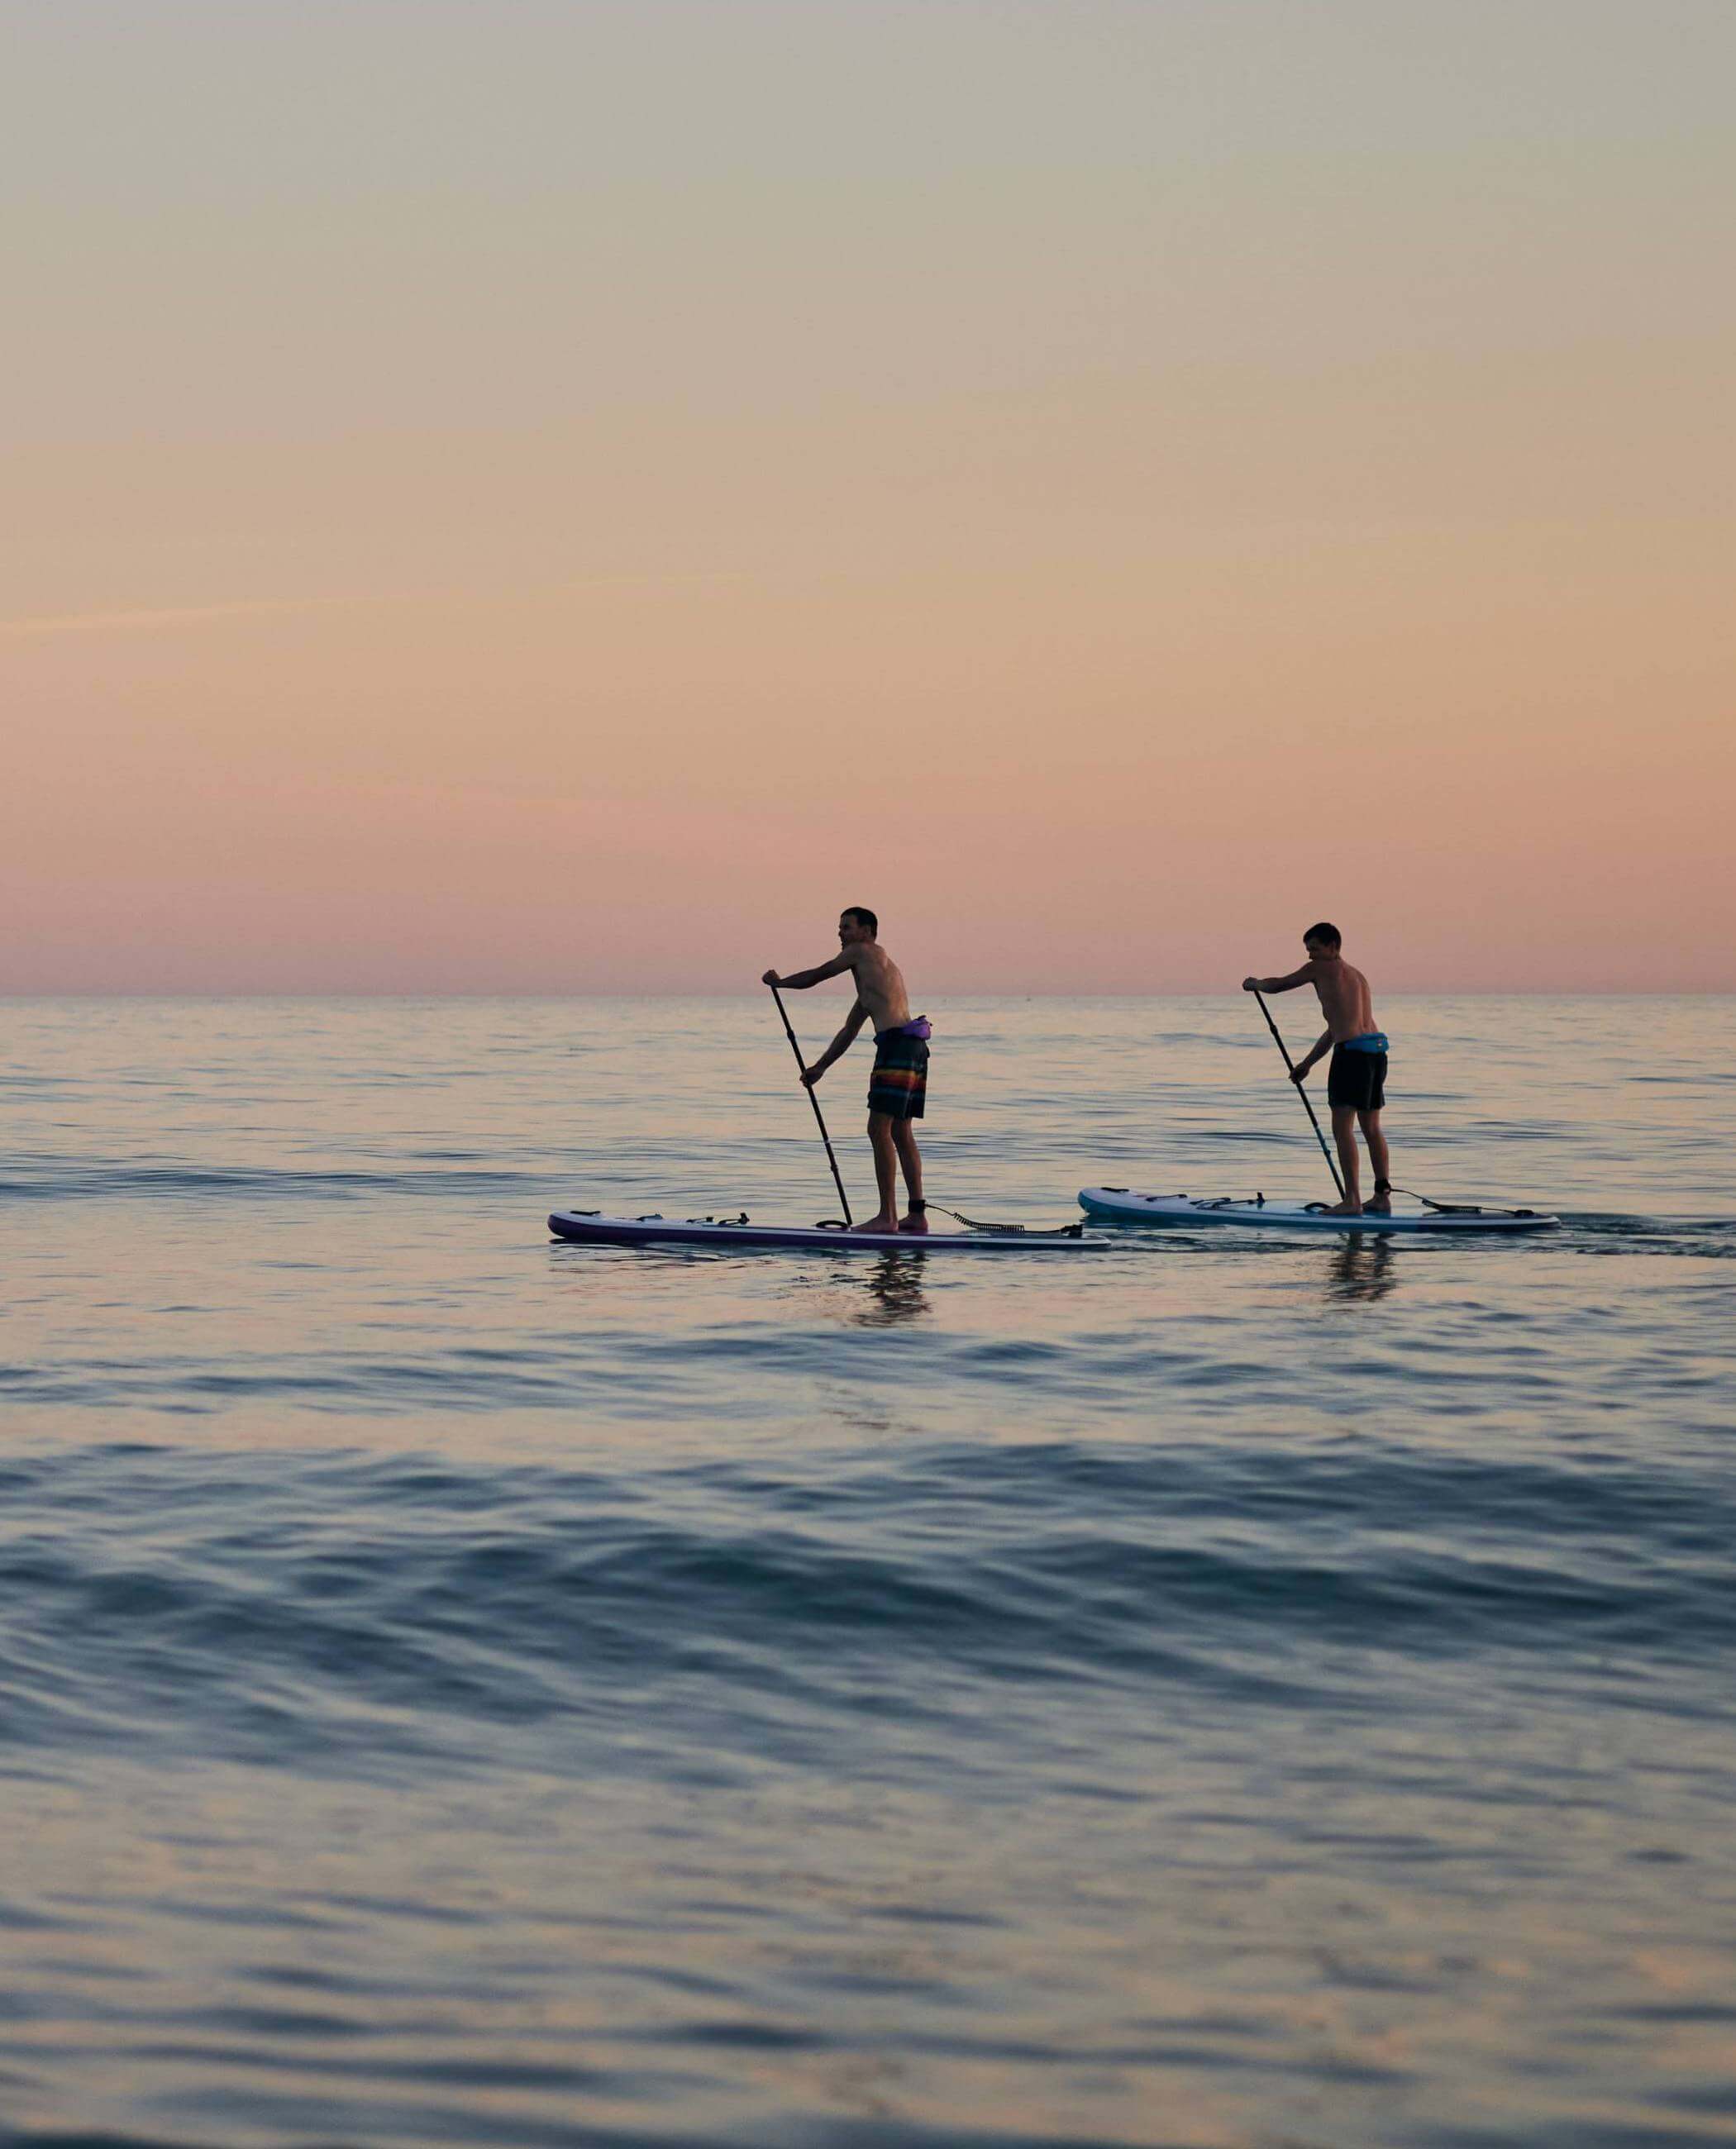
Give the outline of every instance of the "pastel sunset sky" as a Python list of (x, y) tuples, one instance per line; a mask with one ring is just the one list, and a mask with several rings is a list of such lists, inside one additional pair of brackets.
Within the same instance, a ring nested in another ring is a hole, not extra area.
[(1326, 914), (1389, 990), (1736, 988), (1736, 8), (1728, 0), (0, 0), (0, 218), (5, 275), (0, 647), (0, 990), (734, 990), (825, 953), (840, 903), (872, 903), (920, 992), (1218, 989), (1291, 960), (1301, 926)]

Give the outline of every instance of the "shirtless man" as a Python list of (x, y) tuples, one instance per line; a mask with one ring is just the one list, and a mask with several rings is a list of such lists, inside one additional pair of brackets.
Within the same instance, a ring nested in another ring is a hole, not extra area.
[[(1327, 1087), (1332, 1127), (1346, 1195), (1327, 1214), (1391, 1213), (1391, 1187), (1388, 1149), (1381, 1123), (1389, 1039), (1375, 1027), (1370, 986), (1365, 974), (1342, 960), (1339, 929), (1327, 922), (1313, 925), (1303, 937), (1307, 962), (1287, 976), (1244, 979), (1244, 990), (1276, 994), (1311, 984), (1317, 994), (1328, 1026), (1307, 1055), (1293, 1068), (1291, 1079), (1299, 1085), (1330, 1047), (1332, 1054)], [(1360, 1124), (1375, 1173), (1374, 1192), (1367, 1205), (1361, 1201), (1355, 1128)]]
[[(848, 971), (853, 975), (858, 996), (838, 1035), (818, 1060), (803, 1069), (801, 1079), (810, 1090), (853, 1044), (865, 1022), (872, 1024), (877, 1048), (868, 1092), (868, 1132), (873, 1155), (879, 1204), (876, 1215), (855, 1227), (865, 1231), (927, 1232), (921, 1163), (913, 1122), (923, 1115), (930, 1027), (925, 1017), (912, 1021), (903, 974), (878, 943), (878, 920), (874, 912), (858, 906), (844, 909), (838, 920), (839, 954), (818, 966), (782, 977), (773, 969), (763, 973), (763, 984), (801, 990)], [(897, 1205), (897, 1180), (901, 1166), (908, 1194), (908, 1212), (900, 1222)]]

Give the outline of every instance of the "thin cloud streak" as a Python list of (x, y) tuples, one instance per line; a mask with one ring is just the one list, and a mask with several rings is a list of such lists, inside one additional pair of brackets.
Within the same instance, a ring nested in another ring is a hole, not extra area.
[(281, 616), (344, 609), (448, 605), (461, 601), (475, 604), (513, 603), (581, 590), (615, 586), (681, 586), (766, 579), (747, 570), (720, 569), (668, 572), (628, 571), (568, 578), (534, 586), (491, 591), (439, 589), (415, 591), (239, 600), (204, 605), (121, 608), (80, 613), (30, 616), (0, 622), (0, 640), (21, 641), (79, 634), (157, 630), (252, 617)]
[(290, 613), (367, 601), (345, 597), (245, 600), (212, 605), (150, 608), (145, 607), (29, 617), (0, 622), (0, 639), (24, 640), (73, 634), (156, 629), (261, 615)]

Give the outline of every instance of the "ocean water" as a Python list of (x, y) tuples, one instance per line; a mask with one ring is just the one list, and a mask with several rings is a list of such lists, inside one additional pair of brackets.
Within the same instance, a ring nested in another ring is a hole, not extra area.
[[(1395, 1175), (1406, 1186), (1558, 1209), (1567, 1225), (1548, 1242), (1382, 1243), (1121, 1233), (1112, 1252), (1059, 1261), (592, 1251), (548, 1241), (555, 1205), (813, 1221), (836, 1203), (772, 1009), (750, 997), (707, 1001), (8, 1002), (0, 1005), (0, 2142), (172, 2145), (765, 2145), (770, 2149), (1166, 2144), (1192, 2149), (1613, 2149), (1736, 2142), (1736, 1004), (1728, 1000), (1387, 999)], [(1331, 1188), (1255, 1008), (1216, 999), (936, 1002), (929, 1190), (974, 1215), (1067, 1221), (1080, 1184), (1312, 1198)], [(868, 1196), (859, 1054), (821, 1089), (858, 1199)], [(841, 1010), (818, 994), (791, 1006), (816, 1048)], [(1276, 1004), (1298, 1044), (1310, 1010)]]

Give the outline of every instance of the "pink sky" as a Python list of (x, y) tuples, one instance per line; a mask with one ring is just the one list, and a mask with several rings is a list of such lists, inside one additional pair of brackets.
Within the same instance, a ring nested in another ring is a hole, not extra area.
[(1731, 989), (1736, 725), (1732, 723), (1736, 163), (1723, 112), (1736, 18), (1714, 8), (1602, 13), (1603, 39), (1577, 37), (1578, 8), (1341, 9), (1306, 40), (1286, 8), (579, 7), (407, 12), (302, 8), (103, 9), (18, 18), (22, 123), (1, 154), (23, 178), (22, 355), (4, 449), (10, 538), (0, 630), (8, 779), (0, 797), (1, 990), (728, 990), (822, 952), (840, 903), (869, 902), (928, 991), (1215, 989), (1285, 960), (1302, 924), (1329, 914), (1389, 989)]

